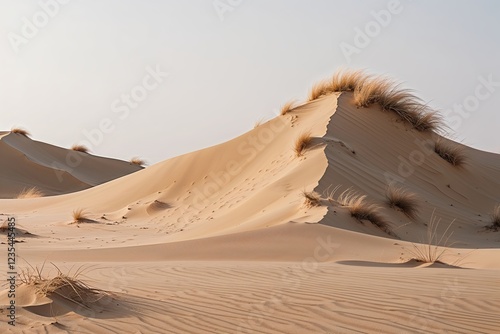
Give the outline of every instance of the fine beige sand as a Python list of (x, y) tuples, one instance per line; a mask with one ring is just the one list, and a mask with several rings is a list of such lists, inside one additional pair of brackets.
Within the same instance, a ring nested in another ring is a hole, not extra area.
[(24, 190), (35, 187), (45, 195), (58, 195), (81, 190), (97, 185), (142, 169), (142, 167), (131, 163), (108, 158), (104, 158), (81, 152), (65, 149), (33, 140), (22, 134), (6, 132), (0, 132), (0, 156), (2, 160), (0, 168), (0, 198), (15, 198)]
[[(21, 284), (16, 290), (16, 327), (7, 326), (8, 300), (6, 285), (0, 293), (1, 333), (499, 333), (500, 323), (500, 233), (488, 228), (494, 208), (500, 201), (500, 156), (441, 139), (462, 148), (466, 160), (462, 166), (453, 166), (435, 153), (432, 144), (441, 136), (411, 129), (395, 115), (376, 106), (356, 108), (352, 91), (324, 95), (273, 119), (228, 142), (161, 162), (141, 170), (124, 162), (92, 157), (61, 182), (50, 179), (50, 163), (63, 151), (18, 135), (4, 133), (0, 141), (2, 158), (1, 195), (10, 199), (0, 199), (0, 222), (15, 216), (18, 230), (17, 270), (44, 267), (42, 275), (49, 278), (57, 275), (57, 268), (68, 275), (83, 270), (79, 278), (90, 287), (104, 290), (91, 302), (80, 304), (68, 297), (71, 291), (43, 295), (32, 285)], [(367, 220), (358, 220), (336, 199), (349, 188), (379, 206), (378, 212), (388, 223), (385, 230)], [(385, 204), (388, 185), (395, 184), (417, 195), (418, 215), (413, 219)], [(415, 247), (425, 250), (429, 228), (445, 248), (435, 248), (443, 255), (435, 264), (416, 261)], [(12, 200), (20, 185), (35, 183), (53, 196)], [(296, 138), (309, 131), (314, 139), (300, 158), (293, 152)], [(317, 206), (307, 205), (303, 193), (315, 190), (321, 197)], [(72, 211), (83, 208), (87, 214), (85, 222), (73, 223)], [(1, 273), (8, 272), (4, 256)]]

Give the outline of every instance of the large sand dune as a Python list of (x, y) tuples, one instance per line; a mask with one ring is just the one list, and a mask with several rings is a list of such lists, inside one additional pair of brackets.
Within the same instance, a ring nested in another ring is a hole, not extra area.
[[(111, 176), (85, 165), (67, 187), (77, 187), (78, 182), (95, 187), (64, 195), (22, 200), (0, 199), (0, 219), (15, 216), (18, 226), (31, 234), (18, 234), (19, 267), (40, 266), (45, 262), (46, 276), (57, 274), (50, 261), (66, 272), (84, 265), (83, 281), (94, 287), (110, 292), (98, 300), (81, 305), (64, 298), (64, 293), (38, 296), (31, 286), (18, 286), (17, 328), (1, 323), (2, 332), (51, 333), (463, 333), (496, 333), (500, 325), (497, 315), (500, 305), (500, 234), (491, 229), (490, 215), (500, 200), (500, 156), (453, 143), (432, 131), (416, 131), (393, 112), (382, 110), (378, 104), (358, 109), (352, 92), (324, 94), (228, 142), (168, 160), (97, 186)], [(338, 197), (349, 188), (375, 205), (384, 225), (354, 217)], [(411, 218), (385, 203), (388, 186), (401, 188), (416, 195), (418, 212)], [(415, 248), (426, 242), (429, 227), (446, 247), (429, 249), (445, 252), (436, 263), (417, 262)], [(455, 167), (433, 151), (435, 141), (460, 146), (466, 162)], [(309, 131), (314, 138), (299, 158), (293, 150), (297, 137)], [(72, 212), (81, 207), (87, 214), (85, 222), (73, 223)], [(320, 196), (315, 203), (307, 203), (303, 193), (316, 191)], [(32, 158), (45, 167), (53, 158), (41, 154)], [(107, 168), (126, 174), (122, 164)], [(0, 304), (8, 305), (6, 292), (0, 295)], [(18, 150), (24, 139), (12, 138)]]

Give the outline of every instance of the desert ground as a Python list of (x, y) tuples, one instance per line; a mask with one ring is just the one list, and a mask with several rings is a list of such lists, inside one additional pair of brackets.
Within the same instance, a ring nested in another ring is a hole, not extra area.
[[(306, 101), (284, 104), (280, 115), (225, 143), (176, 157), (144, 168), (140, 164), (98, 157), (82, 150), (64, 149), (36, 141), (21, 130), (0, 132), (0, 213), (3, 281), (0, 294), (1, 333), (438, 333), (500, 333), (500, 155), (470, 148), (446, 138), (446, 125), (440, 117), (410, 93), (399, 90), (389, 79), (367, 76), (363, 72), (343, 71), (315, 85)], [(8, 253), (15, 253), (15, 266), (8, 268)], [(15, 272), (15, 289), (8, 280), (11, 271)], [(166, 138), (157, 145), (170, 145), (173, 139)], [(15, 242), (8, 236), (15, 231)]]

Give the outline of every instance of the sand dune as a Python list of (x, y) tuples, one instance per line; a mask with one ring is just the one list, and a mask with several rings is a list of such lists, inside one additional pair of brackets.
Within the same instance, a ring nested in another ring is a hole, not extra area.
[(113, 159), (99, 157), (54, 146), (33, 140), (21, 134), (6, 132), (0, 132), (0, 153), (2, 160), (0, 167), (0, 198), (14, 198), (25, 189), (35, 187), (45, 195), (58, 195), (82, 190), (108, 181), (139, 170), (141, 167), (130, 163)]
[[(500, 325), (495, 314), (500, 306), (499, 253), (500, 234), (491, 228), (491, 214), (500, 200), (500, 156), (466, 147), (442, 137), (439, 132), (417, 118), (389, 100), (360, 106), (361, 96), (337, 81), (340, 92), (325, 84), (317, 85), (309, 101), (228, 142), (161, 162), (141, 171), (104, 182), (104, 170), (128, 174), (122, 162), (110, 161), (106, 169), (89, 162), (71, 176), (92, 188), (59, 196), (20, 200), (0, 200), (0, 220), (15, 215), (19, 227), (31, 234), (19, 234), (18, 255), (35, 267), (49, 261), (66, 271), (84, 264), (85, 273), (80, 279), (109, 293), (99, 301), (82, 306), (56, 296), (37, 296), (30, 286), (19, 286), (18, 327), (37, 333), (361, 333), (495, 333)], [(413, 216), (387, 202), (388, 187), (412, 193)], [(454, 165), (435, 152), (436, 142), (457, 148), (464, 161)], [(0, 143), (21, 152), (29, 140), (8, 135)], [(36, 162), (38, 175), (52, 158), (40, 150), (29, 158)], [(418, 250), (442, 255), (436, 263), (418, 262)], [(366, 197), (359, 209), (345, 203), (348, 192)], [(294, 150), (296, 139), (309, 132), (312, 140), (298, 153)], [(74, 222), (71, 213), (78, 208), (86, 210), (86, 222)], [(439, 242), (443, 247), (424, 247), (428, 241)], [(0, 304), (7, 305), (6, 293), (0, 294)], [(47, 264), (47, 276), (54, 275), (55, 269)], [(68, 181), (68, 189), (77, 185)], [(308, 203), (303, 193), (312, 198)]]

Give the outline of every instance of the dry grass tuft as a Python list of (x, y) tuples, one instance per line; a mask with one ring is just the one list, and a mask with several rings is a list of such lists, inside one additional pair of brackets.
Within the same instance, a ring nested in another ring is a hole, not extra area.
[(435, 143), (434, 150), (440, 157), (448, 162), (452, 165), (458, 167), (463, 166), (466, 160), (466, 158), (462, 147), (455, 144), (450, 144), (446, 143), (439, 138)]
[(354, 91), (354, 98), (355, 104), (359, 107), (367, 107), (377, 102), (383, 110), (394, 112), (402, 121), (408, 124), (413, 128), (422, 132), (435, 132), (441, 129), (442, 125), (441, 119), (436, 113), (432, 111), (408, 90), (399, 89), (398, 85), (386, 78), (382, 77), (369, 77), (363, 81), (363, 85), (358, 85)]
[(287, 102), (281, 107), (280, 113), (281, 115), (285, 115), (289, 112), (291, 112), (295, 107), (296, 109), (296, 100), (292, 100)]
[(24, 136), (27, 137), (31, 136), (30, 132), (29, 132), (26, 130), (22, 128), (12, 128), (11, 131), (11, 133), (19, 134)]
[(385, 218), (379, 213), (381, 208), (377, 205), (368, 203), (366, 200), (366, 195), (361, 195), (357, 194), (349, 188), (339, 196), (338, 201), (342, 206), (347, 207), (351, 216), (355, 218), (359, 221), (367, 220), (385, 232), (390, 235), (395, 236), (395, 234), (389, 229), (389, 225)]
[(453, 232), (447, 233), (455, 220), (451, 222), (440, 237), (439, 237), (437, 232), (441, 219), (437, 219), (433, 212), (431, 216), (431, 220), (427, 227), (426, 240), (418, 244), (412, 243), (413, 249), (408, 251), (412, 254), (414, 260), (425, 263), (445, 263), (441, 261), (447, 250), (452, 244), (447, 243)]
[(332, 82), (327, 80), (323, 80), (313, 85), (313, 87), (309, 93), (308, 100), (309, 102), (317, 99), (322, 96), (326, 95), (333, 92), (332, 86)]
[(90, 151), (87, 147), (83, 145), (76, 144), (71, 147), (71, 150), (80, 152), (85, 153), (89, 153)]
[(298, 157), (302, 156), (307, 149), (311, 146), (313, 138), (310, 132), (306, 132), (306, 133), (301, 134), (297, 139), (294, 146), (294, 152), (295, 152), (297, 157)]
[(51, 278), (43, 277), (42, 273), (44, 266), (40, 269), (32, 267), (21, 271), (20, 275), (20, 282), (25, 285), (34, 287), (37, 294), (46, 297), (58, 296), (64, 299), (88, 309), (93, 304), (108, 295), (105, 291), (98, 289), (92, 288), (78, 278), (82, 273), (81, 267), (73, 274), (64, 275), (59, 268), (53, 264), (57, 271), (57, 275)]
[(332, 81), (331, 87), (332, 91), (336, 92), (353, 91), (362, 86), (364, 82), (369, 76), (361, 70), (340, 70), (334, 74)]
[(75, 223), (81, 223), (91, 221), (87, 215), (87, 213), (82, 209), (75, 209), (72, 214), (74, 224)]
[(418, 211), (418, 204), (419, 200), (416, 194), (406, 191), (401, 188), (397, 188), (392, 186), (389, 186), (386, 193), (387, 203), (391, 208), (396, 208), (403, 212), (406, 216), (412, 219), (416, 218)]
[(43, 192), (41, 191), (36, 187), (33, 187), (25, 189), (18, 194), (16, 198), (18, 199), (35, 198), (44, 196)]
[(311, 192), (302, 191), (302, 195), (305, 199), (305, 201), (304, 203), (308, 208), (321, 206), (321, 197), (318, 193), (313, 191)]
[(392, 82), (384, 78), (374, 77), (367, 77), (363, 84), (364, 85), (357, 86), (354, 91), (354, 101), (357, 107), (368, 107), (372, 104), (377, 103), (382, 100), (384, 94), (392, 90)]
[(497, 231), (500, 229), (500, 204), (499, 204), (497, 205), (496, 205), (491, 215), (491, 225), (488, 227), (491, 229)]
[(443, 120), (441, 116), (437, 113), (432, 111), (427, 110), (425, 112), (418, 114), (418, 116), (413, 119), (411, 123), (414, 129), (421, 132), (437, 132), (443, 128)]
[(130, 160), (130, 164), (131, 163), (135, 165), (141, 166), (142, 167), (147, 165), (147, 161), (138, 157), (134, 157)]

